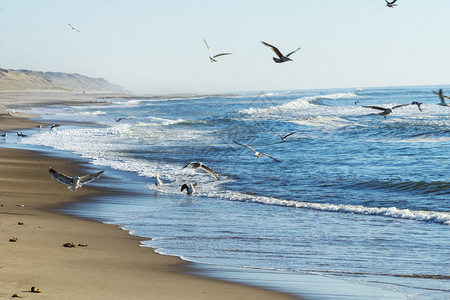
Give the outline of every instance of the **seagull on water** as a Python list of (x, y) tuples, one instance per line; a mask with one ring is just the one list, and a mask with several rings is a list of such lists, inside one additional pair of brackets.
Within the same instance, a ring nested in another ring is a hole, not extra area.
[(439, 92), (434, 91), (432, 92), (438, 95), (439, 95), (441, 102), (441, 103), (438, 104), (444, 106), (448, 106), (450, 105), (446, 103), (445, 98), (450, 99), (450, 97), (445, 95), (444, 94), (442, 89), (439, 89)]
[(394, 8), (396, 5), (397, 7), (397, 4), (393, 4), (398, 0), (394, 0), (391, 2), (387, 1), (389, 0), (384, 0), (386, 1), (386, 5), (387, 7)]
[(28, 135), (26, 135), (22, 132), (17, 132), (17, 136), (20, 137), (25, 137)]
[(94, 173), (81, 176), (71, 177), (57, 171), (51, 168), (49, 168), (49, 173), (51, 177), (52, 178), (64, 184), (69, 185), (68, 189), (72, 191), (76, 191), (82, 187), (82, 185), (90, 182), (94, 180), (99, 178), (103, 173), (105, 171), (102, 171)]
[(251, 147), (237, 142), (233, 140), (233, 142), (237, 144), (238, 145), (245, 147), (253, 151), (255, 156), (259, 158), (259, 157), (264, 156), (266, 156), (273, 159), (274, 160), (278, 162), (282, 162), (281, 161), (267, 154), (263, 153), (257, 151)]
[(69, 23), (68, 25), (74, 30), (77, 30), (75, 31), (80, 32), (80, 30), (71, 24)]
[(414, 101), (410, 104), (413, 105), (417, 105), (418, 108), (420, 112), (422, 112), (421, 105), (423, 104), (420, 102)]
[(391, 108), (386, 108), (378, 106), (363, 106), (364, 108), (368, 108), (380, 110), (382, 111), (382, 112), (378, 114), (384, 116), (384, 118), (388, 117), (386, 116), (393, 112), (393, 108), (394, 109), (409, 105), (410, 104), (400, 104), (402, 105), (398, 105)]
[(214, 55), (213, 55), (211, 50), (205, 39), (204, 38), (204, 42), (209, 52), (209, 58), (211, 62), (217, 62), (216, 58), (220, 56), (229, 55), (233, 54), (231, 53), (222, 53)]
[(190, 196), (194, 194), (197, 186), (197, 182), (196, 182), (192, 184), (191, 183), (187, 184), (186, 183), (182, 185), (181, 190), (181, 192), (186, 189), (187, 195)]
[(5, 133), (0, 134), (2, 137), (6, 139), (7, 135), (7, 132), (3, 132)]
[(200, 168), (207, 172), (208, 173), (213, 177), (218, 180), (220, 180), (216, 174), (214, 173), (213, 169), (209, 167), (201, 162), (191, 162), (189, 163), (183, 167), (183, 169), (189, 167), (195, 169)]
[(291, 52), (285, 56), (280, 52), (278, 48), (263, 41), (261, 42), (266, 46), (271, 48), (275, 53), (278, 57), (279, 58), (273, 57), (273, 60), (277, 63), (281, 63), (289, 61), (291, 61), (293, 60), (288, 57), (300, 49), (302, 48), (300, 47), (295, 50)]

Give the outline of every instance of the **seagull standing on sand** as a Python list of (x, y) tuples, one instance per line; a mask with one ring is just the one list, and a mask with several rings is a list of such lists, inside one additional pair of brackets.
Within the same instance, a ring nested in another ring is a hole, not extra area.
[(208, 173), (213, 177), (218, 180), (220, 180), (216, 174), (214, 173), (213, 169), (207, 166), (201, 162), (191, 162), (183, 167), (183, 169), (187, 167), (190, 167), (194, 169), (200, 168), (207, 172)]
[(388, 117), (386, 116), (393, 112), (393, 108), (394, 109), (409, 105), (410, 104), (400, 104), (402, 105), (398, 105), (391, 108), (385, 108), (377, 106), (363, 106), (364, 108), (368, 108), (380, 110), (382, 111), (382, 112), (378, 114), (384, 116), (384, 118)]
[(397, 4), (393, 4), (398, 0), (394, 0), (391, 2), (387, 1), (389, 0), (384, 0), (386, 1), (386, 5), (387, 7), (394, 8), (396, 5), (397, 7)]
[(278, 162), (282, 162), (281, 161), (267, 154), (263, 153), (257, 151), (251, 147), (243, 144), (241, 144), (233, 140), (233, 142), (237, 144), (238, 145), (242, 146), (249, 149), (253, 151), (255, 156), (258, 158), (262, 156), (266, 156)]
[(214, 55), (213, 55), (211, 50), (205, 39), (204, 38), (204, 42), (209, 52), (209, 58), (211, 62), (217, 62), (216, 58), (220, 56), (230, 55), (233, 53), (222, 53)]
[(68, 25), (74, 30), (77, 30), (75, 31), (80, 32), (80, 30), (71, 24), (69, 23)]
[(438, 95), (439, 95), (441, 102), (440, 104), (439, 102), (439, 105), (446, 106), (450, 106), (446, 103), (445, 98), (450, 99), (450, 97), (445, 95), (444, 94), (442, 89), (439, 89), (439, 92), (434, 91), (432, 92)]
[(101, 171), (96, 173), (88, 174), (83, 176), (71, 177), (59, 172), (58, 172), (51, 168), (49, 168), (49, 173), (51, 177), (52, 178), (64, 184), (69, 185), (68, 189), (72, 191), (76, 191), (82, 187), (82, 185), (90, 182), (96, 179), (97, 179), (102, 175), (104, 171)]
[(186, 183), (182, 185), (181, 190), (181, 192), (186, 189), (187, 195), (190, 196), (194, 194), (197, 186), (197, 182), (196, 182), (192, 184), (191, 183), (187, 184)]
[(300, 47), (295, 50), (291, 52), (285, 56), (279, 51), (279, 49), (263, 41), (261, 42), (266, 46), (271, 48), (275, 53), (278, 57), (279, 58), (273, 57), (273, 60), (277, 63), (281, 63), (289, 61), (291, 61), (293, 60), (288, 57), (300, 49), (302, 48)]

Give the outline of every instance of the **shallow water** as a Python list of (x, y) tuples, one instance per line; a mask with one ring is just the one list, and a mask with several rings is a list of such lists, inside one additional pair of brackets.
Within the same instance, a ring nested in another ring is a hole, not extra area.
[[(224, 96), (142, 100), (118, 100), (108, 106), (81, 106), (46, 108), (35, 111), (45, 119), (54, 121), (67, 120), (97, 123), (102, 126), (92, 128), (64, 126), (53, 132), (47, 129), (32, 130), (33, 135), (18, 141), (22, 144), (47, 146), (81, 155), (100, 168), (107, 168), (117, 177), (112, 183), (139, 192), (139, 196), (123, 199), (106, 199), (76, 208), (86, 216), (94, 215), (106, 222), (120, 224), (135, 234), (154, 238), (144, 244), (156, 248), (159, 253), (179, 256), (187, 260), (223, 266), (240, 267), (287, 272), (298, 276), (313, 275), (325, 278), (335, 278), (352, 285), (373, 287), (399, 293), (410, 299), (450, 299), (449, 269), (450, 179), (449, 173), (450, 133), (450, 108), (438, 105), (439, 100), (431, 91), (440, 87), (409, 87), (405, 88), (373, 88), (353, 90), (323, 90), (246, 93)], [(393, 106), (413, 101), (422, 102), (422, 112), (415, 106), (400, 107), (385, 118), (363, 105)], [(221, 180), (216, 180), (204, 171), (181, 168), (191, 161), (201, 161), (213, 168)], [(198, 182), (196, 195), (190, 198), (179, 191), (183, 182)], [(282, 161), (277, 162), (268, 157), (255, 158), (251, 150), (235, 144), (234, 140), (268, 154)], [(153, 184), (158, 172), (165, 184), (159, 189)], [(283, 142), (278, 135), (296, 132)], [(125, 117), (119, 123), (113, 119)]]

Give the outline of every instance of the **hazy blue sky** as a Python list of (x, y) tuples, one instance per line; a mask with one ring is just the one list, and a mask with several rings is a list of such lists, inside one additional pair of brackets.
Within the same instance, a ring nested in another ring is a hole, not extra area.
[[(0, 0), (0, 67), (6, 68), (77, 73), (93, 77), (102, 77), (137, 93), (211, 92), (253, 91), (294, 89), (443, 84), (450, 84), (450, 0), (398, 0), (396, 9), (386, 8), (384, 0), (337, 0), (307, 1), (299, 0), (285, 1), (243, 0), (213, 1), (85, 0), (72, 1), (52, 0)], [(301, 50), (292, 55), (293, 62), (275, 64), (272, 60), (273, 52), (261, 44), (262, 40), (277, 46), (285, 54), (301, 46)], [(207, 40), (214, 52), (233, 52), (231, 56), (222, 57), (218, 63), (210, 63), (203, 38)], [(67, 23), (77, 26), (81, 32), (73, 31)]]

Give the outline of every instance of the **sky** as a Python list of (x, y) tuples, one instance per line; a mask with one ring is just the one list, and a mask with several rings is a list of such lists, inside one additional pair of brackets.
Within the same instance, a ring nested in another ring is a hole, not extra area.
[[(50, 0), (0, 0), (0, 68), (75, 73), (93, 77), (100, 77), (138, 94), (195, 93), (223, 93), (245, 91), (259, 91), (421, 85), (448, 85), (450, 81), (450, 0), (398, 0), (396, 8), (387, 8), (384, 0), (323, 0), (319, 1), (289, 0), (272, 1), (254, 0), (205, 1), (201, 0), (180, 1), (126, 0), (82, 0), (72, 1)], [(292, 55), (293, 62), (277, 64), (272, 60), (274, 53), (260, 41), (276, 45), (284, 55), (300, 47), (299, 51)], [(215, 53), (232, 51), (232, 55), (220, 57), (218, 63), (210, 63), (204, 38)], [(69, 23), (79, 28), (80, 32), (70, 29)]]

